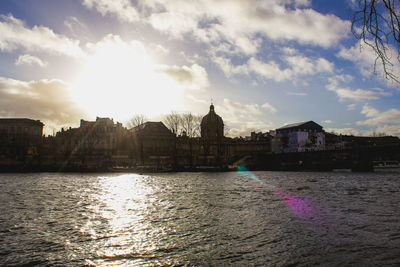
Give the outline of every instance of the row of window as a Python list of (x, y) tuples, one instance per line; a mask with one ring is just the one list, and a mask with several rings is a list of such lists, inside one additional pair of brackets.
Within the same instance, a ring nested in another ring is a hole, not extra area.
[(33, 130), (26, 127), (9, 127), (7, 128), (0, 128), (0, 134), (32, 134), (40, 136), (42, 135), (42, 133), (41, 129), (33, 129)]

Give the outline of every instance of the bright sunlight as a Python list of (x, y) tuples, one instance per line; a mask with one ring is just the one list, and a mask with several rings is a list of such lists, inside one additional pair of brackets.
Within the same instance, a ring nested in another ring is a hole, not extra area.
[(179, 100), (183, 89), (179, 84), (165, 74), (157, 71), (157, 65), (153, 63), (151, 58), (144, 47), (136, 43), (125, 43), (117, 36), (110, 35), (102, 41), (90, 47), (93, 52), (88, 58), (74, 86), (73, 92), (76, 100), (81, 106), (87, 110), (90, 115), (95, 116), (111, 117), (121, 121), (127, 120), (134, 114), (141, 113), (150, 117), (167, 113), (172, 109), (180, 108)]

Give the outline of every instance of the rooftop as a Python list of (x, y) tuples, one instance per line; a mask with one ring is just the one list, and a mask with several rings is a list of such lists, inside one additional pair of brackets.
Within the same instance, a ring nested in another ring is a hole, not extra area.
[(44, 124), (38, 120), (34, 120), (26, 118), (0, 118), (0, 123), (6, 124), (17, 123), (24, 123), (36, 125), (40, 126), (44, 126)]
[(315, 126), (320, 127), (322, 128), (323, 127), (313, 121), (304, 121), (306, 122), (302, 122), (290, 124), (284, 126), (276, 129), (277, 130), (281, 130), (293, 128), (304, 127), (311, 126), (311, 125)]

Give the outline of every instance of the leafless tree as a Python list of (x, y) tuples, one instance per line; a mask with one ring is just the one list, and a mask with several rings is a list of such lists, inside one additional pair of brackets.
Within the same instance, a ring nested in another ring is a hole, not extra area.
[(231, 129), (229, 125), (225, 122), (224, 123), (224, 136), (229, 136), (230, 131)]
[(378, 132), (374, 131), (369, 135), (372, 137), (383, 137), (388, 135), (384, 132)]
[(137, 114), (133, 116), (127, 123), (128, 128), (133, 128), (140, 125), (144, 123), (148, 120), (146, 116), (142, 114)]
[(178, 134), (178, 132), (180, 129), (182, 125), (182, 119), (181, 115), (174, 111), (172, 111), (172, 112), (164, 117), (163, 121), (168, 128), (175, 134)]
[(197, 115), (193, 115), (192, 113), (184, 113), (186, 114), (182, 114), (182, 130), (185, 131), (187, 136), (192, 137), (199, 137), (200, 135), (200, 125), (202, 117)]
[[(358, 0), (358, 9), (354, 14), (352, 24), (352, 31), (355, 37), (374, 50), (377, 56), (375, 60), (374, 69), (376, 72), (377, 62), (381, 62), (385, 77), (394, 81), (400, 84), (400, 77), (397, 77), (393, 70), (400, 61), (400, 0)], [(392, 50), (394, 50), (396, 55), (392, 55)]]
[(194, 137), (200, 137), (201, 135), (201, 123), (203, 116), (199, 115), (194, 115), (194, 122), (196, 127), (195, 128), (195, 132), (193, 136)]

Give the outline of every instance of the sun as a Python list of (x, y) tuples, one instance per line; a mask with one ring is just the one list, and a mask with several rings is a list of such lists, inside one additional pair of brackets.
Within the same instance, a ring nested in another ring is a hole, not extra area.
[(154, 63), (144, 47), (134, 43), (125, 43), (119, 37), (111, 36), (109, 38), (97, 44), (92, 48), (93, 52), (88, 58), (73, 87), (73, 94), (75, 99), (81, 107), (87, 110), (90, 115), (94, 116), (111, 117), (123, 122), (136, 114), (144, 114), (149, 117), (155, 116), (168, 113), (171, 109), (179, 109), (183, 88), (171, 78), (164, 74), (157, 71), (157, 64)]

